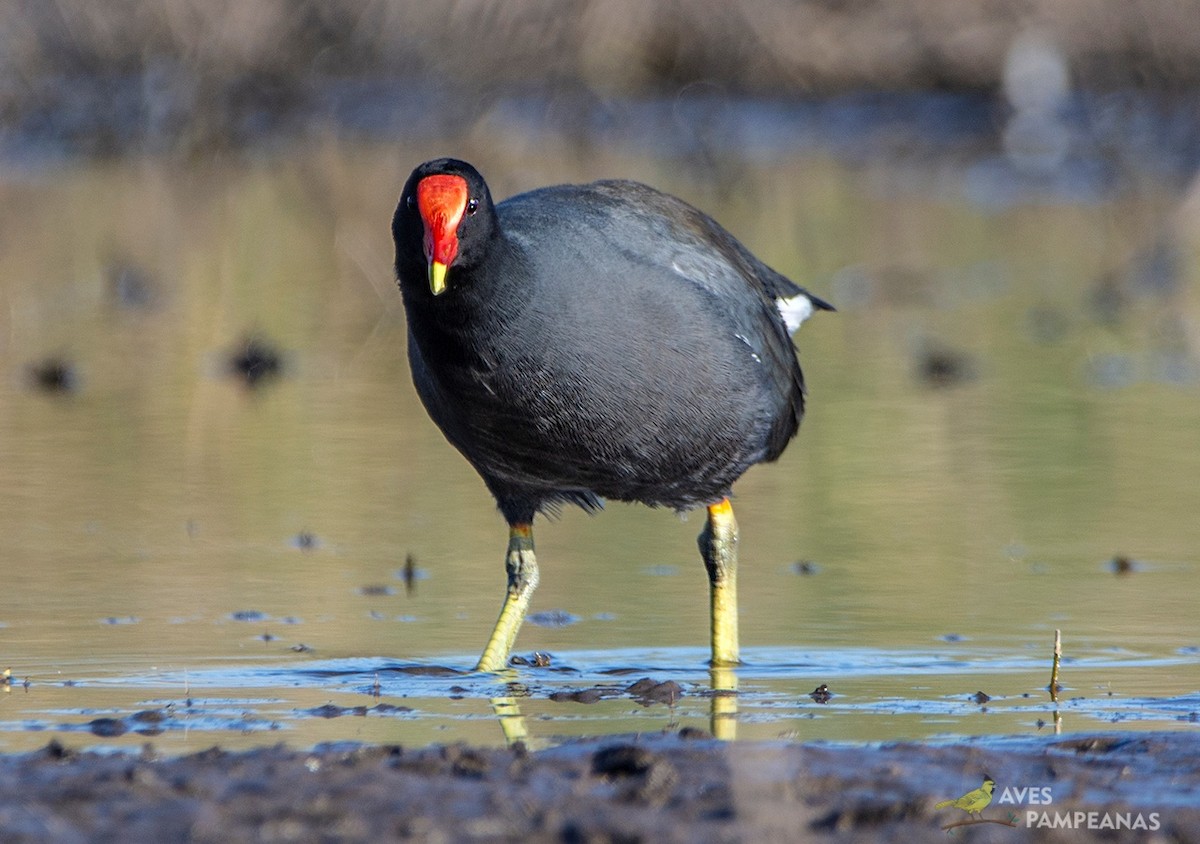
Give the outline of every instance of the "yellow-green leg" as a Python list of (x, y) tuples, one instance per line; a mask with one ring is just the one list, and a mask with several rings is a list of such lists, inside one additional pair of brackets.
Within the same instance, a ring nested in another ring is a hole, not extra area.
[(511, 747), (516, 744), (521, 743), (528, 744), (529, 738), (524, 717), (521, 712), (516, 698), (509, 696), (491, 698), (491, 703), (493, 710), (499, 721), (507, 746)]
[(476, 667), (476, 671), (499, 671), (504, 669), (524, 618), (532, 595), (539, 581), (539, 575), (534, 549), (531, 525), (526, 522), (510, 525), (510, 535), (506, 563), (508, 581), (507, 594), (498, 619), (482, 655)]
[(735, 669), (728, 667), (714, 667), (710, 669), (711, 698), (710, 703), (710, 731), (717, 740), (730, 741), (736, 740), (738, 708), (738, 679)]
[(730, 666), (739, 664), (736, 575), (737, 565), (737, 525), (729, 499), (723, 499), (720, 503), (708, 506), (708, 519), (698, 541), (710, 583), (711, 611), (711, 666)]

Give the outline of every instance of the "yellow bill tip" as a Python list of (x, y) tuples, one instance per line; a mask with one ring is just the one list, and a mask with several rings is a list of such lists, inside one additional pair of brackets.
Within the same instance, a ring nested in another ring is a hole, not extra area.
[(430, 288), (433, 295), (440, 295), (446, 290), (446, 276), (448, 268), (445, 264), (438, 261), (432, 261), (429, 266), (429, 276)]

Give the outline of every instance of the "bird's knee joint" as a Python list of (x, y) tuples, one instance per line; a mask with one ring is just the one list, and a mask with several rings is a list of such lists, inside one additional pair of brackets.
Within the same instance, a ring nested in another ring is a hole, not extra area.
[(698, 539), (698, 544), (710, 582), (714, 585), (718, 585), (734, 575), (737, 558), (737, 533), (732, 531), (714, 531), (711, 524), (707, 524)]
[(508, 581), (508, 591), (513, 594), (519, 594), (532, 589), (536, 587), (539, 577), (536, 559), (532, 547), (531, 539), (519, 541), (515, 537), (510, 543), (506, 561), (506, 569)]
[(705, 556), (705, 568), (711, 585), (720, 587), (733, 578), (735, 567), (730, 561), (718, 558), (713, 558)]

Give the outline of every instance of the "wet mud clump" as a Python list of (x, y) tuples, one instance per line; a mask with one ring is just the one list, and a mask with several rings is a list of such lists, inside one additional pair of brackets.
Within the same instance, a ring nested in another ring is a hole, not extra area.
[[(1144, 841), (1150, 828), (1163, 840), (1195, 841), (1200, 824), (1200, 736), (1189, 732), (932, 745), (841, 747), (775, 743), (727, 743), (669, 735), (578, 741), (534, 753), (524, 748), (334, 746), (305, 751), (277, 747), (234, 753), (214, 749), (182, 758), (159, 758), (148, 744), (138, 756), (75, 752), (57, 742), (29, 755), (0, 757), (0, 814), (5, 840), (238, 841), (292, 840), (553, 841), (643, 841), (688, 842), (759, 840), (920, 841), (953, 832), (1002, 835), (1005, 842), (1082, 840), (1077, 828), (1046, 830), (1043, 823), (1127, 823), (1104, 829), (1105, 841)], [(955, 808), (936, 808), (978, 787), (985, 770), (995, 775), (990, 801), (970, 816)]]

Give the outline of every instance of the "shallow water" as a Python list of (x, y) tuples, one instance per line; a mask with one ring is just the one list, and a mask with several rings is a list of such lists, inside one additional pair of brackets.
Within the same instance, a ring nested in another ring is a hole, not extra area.
[[(618, 175), (642, 179), (684, 196), (721, 219), (769, 262), (840, 306), (837, 315), (819, 314), (797, 335), (811, 396), (799, 438), (777, 464), (752, 470), (737, 487), (744, 666), (737, 675), (737, 736), (859, 740), (1019, 733), (1055, 728), (1046, 690), (1054, 629), (1064, 630), (1062, 729), (1193, 728), (1200, 700), (1197, 478), (1200, 473), (1200, 308), (1195, 207), (1176, 171), (1132, 163), (1116, 143), (1100, 183), (1013, 173), (989, 131), (943, 137), (937, 154), (904, 155), (904, 136), (924, 136), (920, 114), (872, 134), (902, 139), (871, 155), (818, 127), (789, 144), (783, 131), (736, 157), (720, 136), (677, 155), (629, 134), (591, 145), (550, 130), (534, 136), (517, 110), (492, 115), (454, 143), (318, 141), (286, 152), (192, 162), (128, 161), (0, 171), (0, 657), (14, 681), (0, 700), (0, 750), (30, 749), (57, 735), (74, 743), (139, 744), (148, 730), (131, 714), (150, 709), (155, 743), (172, 750), (334, 740), (503, 742), (494, 677), (395, 669), (431, 665), (466, 672), (492, 625), (503, 590), (504, 526), (478, 478), (428, 421), (408, 381), (402, 310), (390, 274), (388, 222), (399, 187), (415, 162), (449, 150), (476, 161), (500, 196), (548, 182)], [(594, 518), (572, 510), (535, 528), (544, 577), (517, 649), (551, 653), (551, 668), (518, 670), (515, 700), (530, 738), (713, 725), (713, 679), (704, 665), (708, 596), (694, 541), (701, 519), (617, 504)], [(281, 350), (281, 372), (252, 389), (229, 374), (229, 360), (253, 335)], [(642, 676), (681, 684), (680, 700), (643, 706), (622, 690)], [(65, 389), (45, 389), (33, 374), (60, 362)], [(548, 697), (598, 686), (602, 699), (587, 705)], [(835, 694), (825, 705), (807, 696), (821, 682)], [(377, 707), (360, 717), (317, 707)], [(675, 108), (673, 125), (700, 118)]]
[[(1048, 660), (1040, 652), (1006, 653), (960, 644), (950, 648), (888, 650), (865, 648), (750, 648), (737, 671), (707, 670), (703, 649), (569, 651), (542, 668), (520, 668), (495, 677), (468, 671), (466, 653), (441, 660), (401, 663), (385, 659), (238, 659), (219, 666), (208, 660), (183, 669), (122, 665), (123, 673), (100, 673), (80, 666), (69, 681), (47, 680), (8, 692), (0, 735), (8, 750), (35, 749), (50, 739), (128, 749), (150, 741), (167, 754), (196, 751), (218, 743), (230, 749), (282, 742), (302, 746), (339, 741), (416, 744), (465, 740), (479, 745), (518, 740), (542, 748), (569, 738), (605, 734), (700, 729), (728, 739), (853, 741), (958, 740), (964, 735), (988, 737), (1111, 730), (1195, 729), (1200, 697), (1195, 691), (1195, 654), (1189, 651), (1163, 656), (1116, 648), (1085, 652), (1064, 662), (1062, 691), (1057, 705), (1047, 698)], [(829, 696), (813, 694), (820, 681), (828, 688)]]

